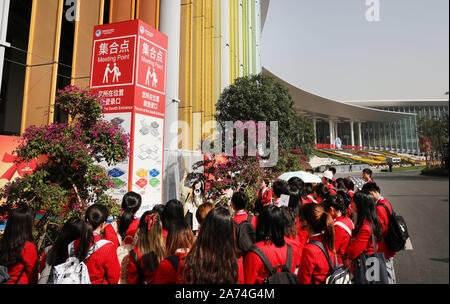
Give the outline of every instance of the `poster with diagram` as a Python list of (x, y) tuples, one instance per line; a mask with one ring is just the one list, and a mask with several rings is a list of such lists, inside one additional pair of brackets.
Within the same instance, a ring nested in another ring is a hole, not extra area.
[(153, 208), (157, 204), (161, 203), (163, 167), (163, 156), (164, 152), (163, 147), (164, 135), (163, 131), (164, 124), (164, 120), (162, 119), (143, 114), (135, 113), (134, 126), (134, 145), (133, 149), (134, 153), (133, 164), (132, 190), (141, 194), (143, 201), (139, 212), (142, 213)]

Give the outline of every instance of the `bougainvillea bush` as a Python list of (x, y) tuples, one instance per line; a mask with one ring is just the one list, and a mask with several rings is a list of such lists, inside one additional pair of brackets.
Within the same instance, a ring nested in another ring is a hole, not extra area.
[(56, 122), (45, 126), (29, 126), (20, 138), (20, 143), (15, 152), (18, 163), (38, 158), (46, 161), (40, 161), (34, 172), (21, 178), (13, 180), (0, 189), (0, 199), (6, 199), (6, 203), (0, 207), (0, 214), (7, 214), (12, 209), (22, 204), (26, 204), (33, 208), (35, 212), (43, 214), (36, 224), (36, 237), (38, 241), (38, 251), (53, 242), (59, 229), (67, 219), (73, 216), (82, 217), (88, 206), (93, 203), (100, 203), (106, 205), (110, 210), (112, 216), (117, 216), (120, 208), (116, 201), (106, 191), (114, 186), (105, 170), (98, 163), (104, 161), (110, 165), (123, 161), (129, 156), (129, 134), (124, 134), (117, 124), (102, 119), (103, 107), (99, 98), (96, 94), (88, 90), (80, 89), (74, 86), (69, 86), (62, 90), (58, 90), (53, 111), (60, 111), (68, 116), (68, 123), (60, 123)]
[[(268, 141), (278, 140), (269, 136), (271, 129), (267, 126), (262, 126), (253, 133), (243, 129), (243, 124), (236, 124), (233, 132), (229, 134), (225, 134), (225, 137), (230, 136), (233, 145), (231, 153), (222, 153), (217, 155), (213, 153), (207, 154), (205, 159), (194, 164), (192, 170), (197, 171), (202, 168), (205, 173), (190, 173), (187, 177), (191, 182), (197, 179), (204, 179), (207, 186), (207, 197), (211, 203), (218, 203), (222, 202), (229, 203), (229, 198), (226, 194), (228, 190), (236, 191), (240, 189), (246, 192), (249, 199), (249, 203), (246, 209), (250, 211), (254, 208), (253, 203), (256, 200), (259, 189), (259, 182), (266, 178), (272, 181), (276, 181), (277, 177), (286, 172), (304, 170), (309, 167), (307, 157), (299, 148), (288, 151), (281, 149), (276, 150), (278, 154), (276, 163), (272, 166), (262, 166), (262, 160), (267, 160), (267, 156), (263, 156), (259, 154), (258, 150), (249, 149), (249, 142), (256, 142), (256, 146), (264, 145), (268, 148)], [(259, 142), (256, 135), (259, 131), (266, 135), (268, 135), (263, 139), (267, 142)], [(241, 131), (245, 136), (238, 140), (236, 137), (237, 131)], [(211, 144), (211, 148), (215, 145)]]

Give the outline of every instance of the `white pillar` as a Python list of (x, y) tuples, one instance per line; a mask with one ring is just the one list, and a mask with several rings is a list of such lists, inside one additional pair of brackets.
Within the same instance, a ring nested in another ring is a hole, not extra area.
[(10, 46), (10, 44), (6, 42), (7, 32), (8, 19), (9, 11), (10, 0), (4, 0), (0, 1), (0, 92), (1, 94), (1, 89), (2, 79), (4, 60), (5, 48)]
[(358, 128), (359, 142), (359, 146), (363, 146), (362, 139), (362, 133), (361, 126), (361, 122), (358, 122)]
[(334, 124), (332, 120), (329, 120), (329, 126), (330, 140), (330, 144), (334, 144)]
[(351, 146), (355, 146), (354, 139), (354, 122), (352, 121), (350, 121), (350, 125), (351, 137)]
[(173, 198), (179, 198), (178, 187), (180, 180), (177, 158), (178, 154), (178, 103), (172, 100), (178, 100), (179, 96), (178, 92), (179, 82), (179, 60), (180, 56), (179, 51), (180, 45), (180, 18), (181, 0), (171, 0), (169, 1), (161, 1), (160, 14), (160, 31), (168, 36), (167, 74), (166, 79), (166, 96), (165, 119), (165, 129), (164, 140), (165, 144), (164, 159), (163, 204)]

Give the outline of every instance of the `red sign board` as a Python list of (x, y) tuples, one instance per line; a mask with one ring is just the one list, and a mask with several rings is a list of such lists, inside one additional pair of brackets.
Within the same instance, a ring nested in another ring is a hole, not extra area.
[[(120, 199), (125, 190), (138, 192), (143, 196), (143, 200), (152, 204), (161, 203), (163, 174), (164, 130), (166, 70), (168, 37), (140, 20), (129, 21), (96, 26), (94, 30), (92, 54), (90, 87), (98, 92), (105, 107), (105, 118), (120, 123), (124, 130), (129, 132), (131, 136), (132, 155), (125, 167), (109, 168), (113, 175), (119, 172), (127, 172), (119, 176), (114, 176), (119, 185), (116, 191), (122, 191), (115, 197)], [(142, 208), (141, 212), (145, 211), (146, 207)], [(154, 198), (159, 194), (159, 199)]]

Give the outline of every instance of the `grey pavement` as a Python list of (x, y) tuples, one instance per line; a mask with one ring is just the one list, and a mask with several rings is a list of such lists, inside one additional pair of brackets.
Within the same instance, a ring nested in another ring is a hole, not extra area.
[[(407, 224), (410, 237), (410, 250), (403, 250), (394, 257), (394, 265), (398, 284), (449, 284), (449, 179), (441, 177), (420, 176), (420, 171), (407, 171), (409, 172), (374, 173), (373, 178), (380, 188), (383, 196), (391, 203), (395, 211), (404, 217)], [(361, 171), (351, 173), (337, 173), (335, 177), (356, 176), (361, 177)]]

